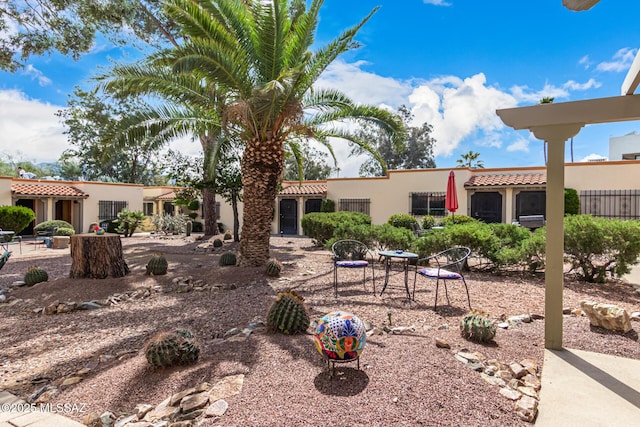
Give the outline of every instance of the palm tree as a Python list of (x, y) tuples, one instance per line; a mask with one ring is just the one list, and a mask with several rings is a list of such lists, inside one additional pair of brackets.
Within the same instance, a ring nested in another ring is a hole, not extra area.
[(269, 257), (269, 239), (277, 188), (282, 176), (287, 142), (302, 136), (327, 141), (327, 137), (339, 137), (360, 145), (367, 145), (342, 128), (328, 128), (326, 124), (339, 121), (372, 122), (401, 139), (404, 130), (401, 120), (388, 111), (369, 106), (357, 105), (338, 91), (312, 88), (321, 73), (341, 54), (358, 46), (354, 39), (357, 32), (373, 15), (375, 9), (357, 25), (347, 30), (327, 45), (311, 52), (322, 0), (312, 0), (308, 8), (304, 0), (248, 0), (241, 2), (234, 0), (168, 0), (165, 5), (167, 14), (176, 21), (185, 36), (181, 46), (164, 51), (164, 58), (171, 63), (173, 72), (194, 76), (222, 88), (227, 98), (222, 113), (224, 127), (238, 132), (245, 144), (241, 164), (244, 193), (244, 210), (241, 243), (241, 265), (262, 266)]
[(461, 158), (457, 160), (458, 166), (456, 166), (461, 168), (464, 167), (475, 169), (478, 168), (484, 168), (483, 161), (478, 159), (481, 153), (470, 151), (467, 153), (461, 154)]

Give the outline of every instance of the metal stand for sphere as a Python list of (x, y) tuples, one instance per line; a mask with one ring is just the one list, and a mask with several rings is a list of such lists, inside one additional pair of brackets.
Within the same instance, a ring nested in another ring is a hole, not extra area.
[(337, 363), (344, 364), (342, 363), (347, 363), (355, 361), (357, 362), (357, 369), (360, 370), (359, 357), (361, 356), (357, 356), (356, 358), (348, 360), (341, 360), (331, 359), (327, 357), (325, 357), (327, 364), (329, 370), (330, 378), (333, 378), (335, 375), (335, 364)]

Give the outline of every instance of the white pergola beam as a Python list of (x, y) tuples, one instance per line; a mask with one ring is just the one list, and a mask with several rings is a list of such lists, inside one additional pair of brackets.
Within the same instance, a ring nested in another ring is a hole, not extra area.
[(621, 89), (621, 95), (632, 95), (635, 91), (640, 83), (640, 49), (639, 49), (631, 66), (623, 82)]
[(543, 104), (531, 106), (497, 110), (498, 115), (506, 125), (517, 130), (528, 129), (535, 127), (574, 124), (590, 124), (640, 120), (640, 95), (630, 95), (561, 103)]

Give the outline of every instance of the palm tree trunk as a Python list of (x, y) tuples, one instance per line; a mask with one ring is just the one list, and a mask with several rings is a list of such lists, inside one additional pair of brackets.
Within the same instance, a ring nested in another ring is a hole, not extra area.
[(244, 212), (240, 246), (240, 266), (264, 266), (269, 258), (269, 242), (277, 188), (284, 167), (284, 152), (280, 141), (273, 139), (264, 142), (254, 139), (247, 143), (241, 162), (241, 166), (244, 195)]

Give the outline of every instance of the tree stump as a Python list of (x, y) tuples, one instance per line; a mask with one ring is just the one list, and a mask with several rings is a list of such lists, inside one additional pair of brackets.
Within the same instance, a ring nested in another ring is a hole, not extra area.
[(103, 279), (109, 277), (122, 277), (129, 273), (129, 269), (124, 260), (120, 235), (109, 233), (102, 235), (97, 235), (93, 233), (77, 234), (71, 236), (70, 247), (72, 262), (70, 278), (90, 278)]

